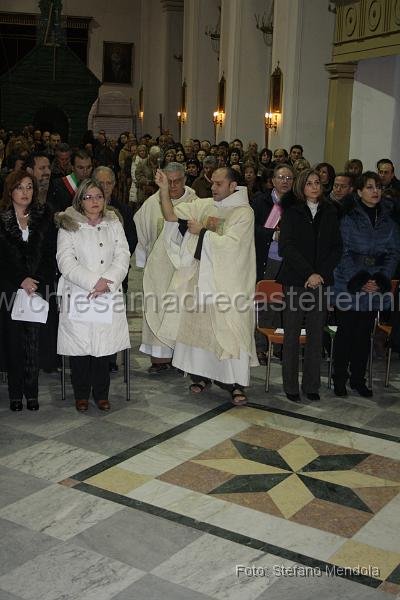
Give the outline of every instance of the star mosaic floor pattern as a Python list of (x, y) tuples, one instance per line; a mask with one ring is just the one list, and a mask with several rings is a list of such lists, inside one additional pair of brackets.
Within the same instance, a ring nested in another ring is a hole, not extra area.
[(270, 394), (263, 392), (264, 368), (253, 369), (248, 407), (233, 408), (226, 393), (215, 387), (198, 397), (188, 392), (188, 380), (173, 371), (160, 378), (147, 375), (148, 360), (137, 352), (141, 319), (131, 314), (132, 354), (132, 401), (126, 402), (122, 374), (113, 375), (110, 414), (100, 413), (92, 403), (86, 415), (77, 414), (73, 406), (71, 388), (67, 384), (67, 400), (63, 403), (58, 375), (41, 375), (39, 413), (10, 413), (5, 384), (0, 382), (0, 600), (278, 600), (393, 600), (400, 595), (399, 488), (400, 362), (394, 356), (390, 389), (382, 388), (383, 364), (377, 361), (374, 368), (374, 397), (370, 400), (350, 395), (345, 399), (336, 399), (323, 378), (320, 403), (291, 404), (282, 394), (280, 364), (273, 363)]
[[(400, 592), (399, 503), (400, 476), (398, 439), (395, 428), (399, 412), (398, 391), (393, 387), (370, 402), (354, 397), (338, 401), (325, 387), (321, 403), (293, 406), (284, 399), (279, 384), (279, 364), (274, 364), (271, 394), (263, 392), (263, 368), (255, 369), (250, 394), (252, 405), (234, 409), (223, 391), (214, 388), (199, 397), (187, 393), (188, 380), (174, 372), (156, 380), (145, 373), (147, 360), (133, 351), (132, 402), (125, 402), (122, 375), (114, 377), (111, 414), (100, 414), (92, 404), (87, 415), (79, 415), (72, 406), (70, 386), (63, 404), (57, 375), (41, 377), (40, 412), (15, 414), (8, 411), (5, 386), (0, 384), (0, 600), (110, 600), (147, 599), (180, 600), (240, 598), (253, 599), (371, 598), (392, 599)], [(358, 575), (348, 570), (359, 565), (370, 568)], [(137, 343), (137, 324), (132, 324), (133, 342)]]

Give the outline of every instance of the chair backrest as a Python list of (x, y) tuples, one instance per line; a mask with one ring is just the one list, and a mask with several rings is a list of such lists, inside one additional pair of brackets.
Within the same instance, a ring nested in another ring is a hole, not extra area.
[(261, 280), (256, 284), (255, 301), (257, 303), (267, 303), (282, 304), (284, 301), (284, 297), (282, 285), (273, 280)]
[(392, 279), (391, 282), (391, 293), (393, 294), (395, 293), (399, 283), (399, 280), (397, 279)]

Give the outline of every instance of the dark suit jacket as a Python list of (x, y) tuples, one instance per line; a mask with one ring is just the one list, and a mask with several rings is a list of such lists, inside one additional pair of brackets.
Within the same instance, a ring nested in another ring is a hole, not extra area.
[(264, 225), (273, 207), (273, 201), (271, 196), (271, 192), (258, 192), (253, 198), (251, 205), (254, 211), (255, 223), (255, 243), (256, 257), (257, 281), (263, 279), (269, 248), (273, 237), (274, 229), (266, 229)]

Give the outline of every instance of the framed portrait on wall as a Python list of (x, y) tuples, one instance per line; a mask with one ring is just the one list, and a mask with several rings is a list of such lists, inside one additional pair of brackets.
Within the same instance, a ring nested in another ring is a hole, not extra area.
[(108, 42), (104, 41), (103, 44), (103, 83), (118, 84), (133, 85), (134, 48), (134, 43)]

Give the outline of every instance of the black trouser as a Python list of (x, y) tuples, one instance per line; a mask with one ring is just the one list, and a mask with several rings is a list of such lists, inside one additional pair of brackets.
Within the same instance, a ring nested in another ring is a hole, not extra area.
[(333, 356), (334, 376), (334, 382), (340, 385), (344, 385), (349, 377), (350, 370), (350, 383), (356, 385), (365, 383), (365, 374), (368, 360), (370, 345), (370, 338), (376, 316), (376, 311), (341, 311), (336, 308), (337, 330), (334, 340)]
[(88, 400), (90, 396), (91, 391), (93, 391), (93, 397), (95, 401), (108, 399), (110, 382), (110, 375), (109, 371), (110, 355), (98, 357), (88, 356), (70, 356), (71, 378), (75, 400)]
[(41, 325), (38, 324), (12, 320), (10, 314), (4, 319), (6, 360), (8, 377), (8, 388), (10, 400), (22, 400), (23, 396), (27, 399), (38, 399), (39, 353), (39, 332)]
[[(230, 392), (237, 389), (243, 389), (243, 386), (240, 385), (235, 383), (236, 384), (228, 384), (224, 383), (214, 380), (214, 383), (219, 387)], [(212, 382), (211, 381), (211, 380), (203, 376), (192, 374), (190, 374), (191, 379), (194, 383), (198, 383), (203, 382), (207, 384)]]
[(295, 394), (299, 393), (298, 375), (299, 371), (299, 338), (302, 327), (306, 329), (307, 340), (305, 348), (302, 383), (302, 388), (305, 393), (317, 393), (320, 386), (320, 372), (322, 349), (323, 328), (326, 321), (327, 305), (326, 290), (320, 286), (314, 290), (295, 286), (284, 286), (285, 300), (286, 305), (283, 314), (284, 335), (282, 369), (284, 391), (289, 394)]

